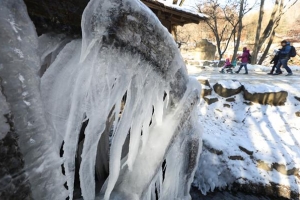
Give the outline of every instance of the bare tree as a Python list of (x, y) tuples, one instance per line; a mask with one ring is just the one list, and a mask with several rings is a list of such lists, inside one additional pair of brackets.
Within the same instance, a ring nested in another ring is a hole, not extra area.
[(263, 55), (259, 61), (259, 64), (261, 64), (265, 58), (270, 47), (273, 41), (274, 35), (275, 30), (278, 26), (282, 17), (286, 12), (290, 8), (298, 1), (296, 0), (286, 0), (288, 1), (282, 0), (276, 0), (269, 20), (267, 25), (264, 29), (263, 33), (261, 35), (261, 26), (262, 26), (261, 22), (264, 14), (263, 10), (264, 2), (266, 0), (261, 0), (260, 11), (260, 12), (257, 29), (255, 40), (255, 44), (253, 53), (252, 57), (253, 57), (252, 63), (255, 64), (257, 63), (259, 51), (260, 51), (264, 43), (268, 40), (268, 44)]
[(217, 0), (206, 0), (198, 5), (198, 10), (203, 13), (209, 16), (209, 19), (205, 21), (205, 22), (213, 33), (215, 37), (216, 41), (217, 48), (219, 56), (219, 59), (221, 59), (226, 51), (230, 42), (234, 39), (235, 43), (234, 56), (235, 58), (237, 52), (240, 41), (242, 31), (243, 27), (242, 20), (245, 14), (250, 11), (254, 6), (250, 7), (246, 4), (246, 0), (228, 0), (222, 4)]
[[(179, 4), (179, 6), (182, 6), (185, 1), (186, 0), (181, 0)], [(176, 5), (178, 4), (178, 0), (173, 0), (173, 4)]]
[(174, 31), (174, 33), (175, 37), (174, 37), (176, 44), (177, 42), (178, 48), (182, 48), (180, 47), (184, 44), (187, 44), (191, 37), (190, 33), (181, 29), (177, 29), (179, 28), (174, 26), (172, 31)]
[(259, 49), (259, 40), (261, 32), (262, 22), (263, 17), (264, 13), (264, 6), (265, 0), (261, 0), (259, 14), (258, 23), (256, 31), (254, 47), (252, 58), (252, 63), (256, 63)]
[(234, 34), (234, 48), (233, 59), (237, 57), (237, 54), (240, 44), (242, 33), (243, 27), (244, 29), (243, 23), (243, 19), (245, 15), (246, 14), (254, 8), (256, 4), (256, 1), (254, 4), (250, 5), (248, 4), (247, 0), (240, 0), (239, 4), (240, 4), (239, 8), (238, 21), (238, 26), (236, 32), (238, 32)]

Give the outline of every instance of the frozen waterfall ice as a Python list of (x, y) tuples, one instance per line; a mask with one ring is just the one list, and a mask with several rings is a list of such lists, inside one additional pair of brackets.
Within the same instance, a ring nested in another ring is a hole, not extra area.
[[(50, 33), (37, 37), (34, 27), (28, 16), (24, 3), (20, 0), (0, 0), (0, 78), (1, 82), (0, 107), (14, 116), (15, 131), (19, 136), (18, 144), (25, 161), (24, 169), (31, 185), (30, 189), (34, 199), (64, 199), (68, 196), (72, 199), (80, 197), (89, 200), (96, 199), (149, 200), (190, 199), (189, 191), (194, 175), (202, 145), (200, 127), (198, 123), (197, 107), (200, 91), (199, 83), (187, 75), (186, 68), (176, 44), (169, 33), (160, 23), (154, 14), (139, 0), (91, 0), (82, 15), (82, 38), (72, 39), (67, 36)], [(3, 123), (4, 118), (0, 116), (0, 130), (8, 131), (8, 127)], [(1, 133), (0, 138), (6, 136)]]

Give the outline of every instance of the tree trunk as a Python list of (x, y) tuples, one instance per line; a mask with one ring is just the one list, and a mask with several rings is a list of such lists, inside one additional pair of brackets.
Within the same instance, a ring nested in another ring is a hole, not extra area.
[(259, 64), (263, 64), (262, 63), (266, 57), (273, 42), (275, 36), (275, 32), (276, 28), (280, 25), (279, 24), (281, 17), (280, 15), (283, 13), (283, 1), (280, 6), (280, 8), (279, 15), (275, 21), (275, 26), (272, 31), (272, 34), (266, 47), (262, 56), (259, 61)]
[(237, 56), (237, 52), (240, 44), (241, 35), (242, 33), (243, 25), (242, 20), (244, 16), (244, 1), (246, 0), (241, 0), (240, 4), (239, 17), (239, 23), (237, 33), (237, 35), (234, 48), (234, 52), (232, 58), (233, 61)]
[(262, 47), (262, 46), (270, 35), (273, 33), (274, 29), (274, 27), (275, 23), (280, 21), (282, 15), (283, 9), (284, 0), (276, 0), (275, 3), (271, 16), (269, 22), (261, 36), (259, 40), (259, 42), (257, 48), (259, 52)]
[(180, 4), (178, 5), (181, 6), (182, 6), (185, 1), (186, 0), (181, 0)]
[(266, 57), (273, 42), (275, 34), (275, 31), (273, 31), (273, 32), (265, 49), (262, 56), (261, 57), (258, 63), (260, 66)]
[(217, 47), (219, 58), (219, 60), (221, 60), (223, 56), (221, 48), (221, 42), (217, 37), (216, 39)]
[(254, 48), (252, 56), (252, 64), (256, 64), (259, 51), (259, 42), (261, 30), (263, 16), (264, 14), (264, 6), (265, 0), (261, 0), (259, 15), (258, 23), (255, 37), (255, 41)]

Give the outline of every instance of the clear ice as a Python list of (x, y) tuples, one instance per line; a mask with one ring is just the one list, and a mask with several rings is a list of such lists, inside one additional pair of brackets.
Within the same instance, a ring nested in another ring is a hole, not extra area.
[[(200, 128), (198, 121), (197, 105), (199, 100), (200, 86), (196, 80), (188, 77), (183, 59), (172, 37), (150, 10), (138, 0), (91, 0), (83, 13), (82, 22), (82, 38), (73, 40), (64, 35), (48, 34), (37, 37), (34, 27), (28, 16), (24, 3), (20, 0), (0, 0), (0, 7), (0, 35), (0, 77), (1, 81), (0, 108), (7, 109), (13, 114), (16, 131), (19, 135), (19, 145), (23, 155), (32, 193), (34, 199), (65, 199), (68, 195), (71, 200), (79, 187), (83, 199), (91, 200), (96, 199), (149, 200), (190, 199), (189, 191), (194, 175), (202, 145)], [(8, 129), (0, 116), (0, 130)]]

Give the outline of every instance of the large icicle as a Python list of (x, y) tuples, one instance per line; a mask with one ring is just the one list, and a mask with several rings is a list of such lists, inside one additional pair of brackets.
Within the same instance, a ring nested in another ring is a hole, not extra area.
[[(34, 199), (64, 199), (67, 195), (71, 199), (79, 197), (78, 192), (86, 200), (100, 199), (145, 200), (155, 199), (156, 190), (160, 199), (190, 199), (189, 191), (201, 146), (201, 139), (196, 110), (200, 92), (200, 87), (198, 82), (188, 77), (183, 60), (175, 42), (153, 13), (139, 0), (91, 0), (82, 15), (82, 38), (70, 41), (65, 36), (52, 34), (43, 35), (38, 39), (21, 0), (1, 0), (0, 5), (0, 25), (6, 28), (1, 30), (0, 39), (0, 74), (2, 90), (5, 100), (15, 117), (16, 129), (20, 135), (20, 139)], [(40, 86), (38, 72), (42, 77)], [(166, 160), (166, 169), (161, 168)], [(62, 186), (67, 181), (67, 190)], [(41, 69), (40, 58), (44, 65)], [(1, 130), (6, 128), (1, 124)], [(61, 172), (65, 172), (65, 177)], [(39, 49), (37, 54), (39, 40)]]

